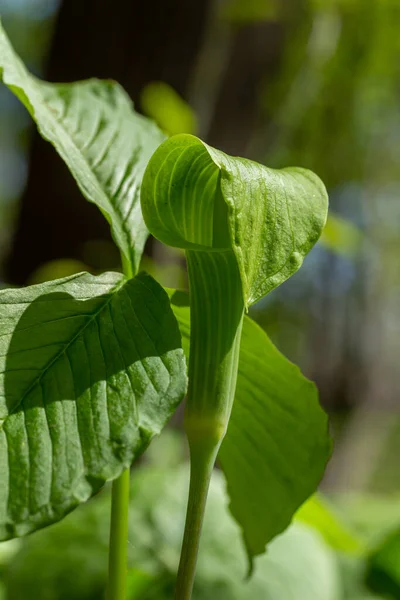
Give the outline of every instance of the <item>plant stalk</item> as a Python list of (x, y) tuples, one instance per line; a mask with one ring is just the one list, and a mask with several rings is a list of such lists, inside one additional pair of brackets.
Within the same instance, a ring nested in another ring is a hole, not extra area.
[[(129, 509), (130, 481), (130, 469), (128, 468), (122, 472), (119, 478), (114, 481), (112, 485), (111, 514), (109, 546), (109, 574), (107, 592), (107, 600), (126, 600), (127, 578), (127, 556)], [(121, 260), (125, 277), (129, 279), (135, 275), (132, 265), (121, 251)]]
[(219, 445), (218, 443), (218, 447), (207, 456), (202, 451), (198, 452), (195, 448), (191, 447), (191, 471), (189, 497), (187, 511), (185, 529), (175, 595), (176, 600), (188, 600), (191, 598), (195, 575), (200, 539), (206, 504), (210, 481)]
[(128, 530), (129, 502), (130, 480), (130, 470), (126, 469), (112, 484), (111, 527), (110, 527), (109, 564), (109, 575), (107, 600), (126, 600), (127, 558)]
[(189, 372), (189, 386), (185, 420), (185, 428), (189, 442), (191, 471), (189, 496), (184, 536), (175, 594), (175, 600), (190, 600), (193, 587), (201, 533), (209, 486), (217, 454), (228, 426), (236, 385), (241, 334), (244, 312), (241, 282), (235, 257), (229, 252), (215, 252), (187, 251), (191, 312), (191, 330)]

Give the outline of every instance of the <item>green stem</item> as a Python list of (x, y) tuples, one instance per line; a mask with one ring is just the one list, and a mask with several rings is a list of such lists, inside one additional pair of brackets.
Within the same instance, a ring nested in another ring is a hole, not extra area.
[(188, 397), (185, 418), (185, 426), (190, 448), (191, 474), (189, 496), (184, 537), (175, 595), (176, 600), (190, 600), (193, 586), (201, 532), (209, 485), (216, 457), (228, 426), (236, 385), (239, 352), (244, 310), (241, 282), (236, 260), (232, 252), (213, 252), (187, 251), (187, 257), (190, 291), (191, 315), (191, 330)]
[(130, 279), (134, 277), (136, 273), (135, 273), (133, 265), (126, 257), (124, 253), (121, 250), (121, 257), (122, 269), (124, 274), (126, 278)]
[(175, 596), (176, 600), (190, 600), (194, 582), (200, 539), (210, 481), (215, 461), (218, 448), (207, 456), (202, 452), (196, 452), (192, 445), (191, 450), (191, 472), (189, 498), (188, 503), (184, 536), (181, 553), (181, 558), (178, 572)]
[(127, 468), (119, 478), (114, 481), (112, 485), (112, 495), (111, 518), (110, 534), (109, 557), (109, 576), (107, 600), (126, 600), (127, 557), (128, 529), (129, 498), (130, 482), (130, 472)]
[[(119, 478), (114, 481), (112, 485), (111, 514), (109, 552), (109, 576), (107, 592), (107, 600), (126, 600), (127, 560), (128, 529), (129, 509), (130, 479), (130, 469), (128, 468), (122, 472)], [(129, 279), (133, 277), (134, 273), (132, 265), (121, 251), (121, 258), (124, 275)]]

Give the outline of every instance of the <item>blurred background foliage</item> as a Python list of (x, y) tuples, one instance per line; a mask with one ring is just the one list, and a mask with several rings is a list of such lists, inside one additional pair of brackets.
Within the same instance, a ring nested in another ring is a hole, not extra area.
[[(156, 120), (167, 133), (191, 132), (231, 154), (247, 156), (273, 167), (299, 165), (315, 170), (328, 186), (332, 211), (321, 240), (307, 258), (301, 271), (251, 310), (279, 348), (318, 383), (322, 403), (331, 416), (335, 450), (322, 487), (322, 495), (305, 504), (290, 530), (273, 542), (266, 556), (259, 558), (254, 579), (245, 583), (246, 564), (236, 527), (227, 513), (223, 481), (217, 474), (213, 485), (195, 599), (364, 600), (400, 598), (400, 472), (397, 458), (400, 448), (399, 392), (400, 318), (400, 0), (137, 0), (113, 0), (112, 7), (104, 0), (0, 0), (0, 13), (11, 40), (31, 71), (52, 81), (71, 81), (95, 76), (115, 78), (126, 88), (140, 111)], [(102, 216), (81, 198), (70, 175), (52, 148), (35, 135), (28, 115), (4, 87), (0, 87), (0, 261), (2, 285), (33, 283), (85, 270), (95, 273), (119, 268), (119, 257)], [(35, 596), (43, 600), (92, 600), (103, 597), (106, 568), (107, 528), (107, 490), (58, 525), (21, 541), (0, 545), (0, 599), (17, 600)], [(187, 477), (180, 434), (165, 433), (133, 476), (130, 599), (169, 599), (178, 557)], [(166, 286), (186, 287), (183, 254), (149, 240), (142, 266)], [(179, 414), (173, 424), (179, 432)]]

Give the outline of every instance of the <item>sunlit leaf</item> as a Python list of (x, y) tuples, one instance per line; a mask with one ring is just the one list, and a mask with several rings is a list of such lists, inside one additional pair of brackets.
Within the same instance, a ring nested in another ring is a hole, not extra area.
[(128, 280), (116, 273), (107, 273), (99, 277), (81, 274), (56, 281), (20, 289), (5, 289), (0, 294), (0, 540), (20, 536), (58, 520), (80, 503), (85, 501), (107, 481), (116, 478), (146, 447), (153, 436), (159, 433), (183, 396), (187, 384), (179, 331), (165, 292), (150, 276), (143, 274)]
[(142, 176), (150, 156), (165, 137), (154, 123), (136, 113), (128, 96), (118, 84), (112, 81), (101, 81), (94, 79), (68, 84), (53, 84), (42, 81), (30, 74), (12, 48), (0, 23), (0, 75), (3, 81), (16, 95), (26, 107), (37, 124), (40, 134), (53, 145), (70, 170), (84, 196), (98, 206), (110, 224), (114, 239), (122, 253), (125, 264), (134, 274), (137, 270), (148, 232), (144, 224), (140, 208), (139, 195)]

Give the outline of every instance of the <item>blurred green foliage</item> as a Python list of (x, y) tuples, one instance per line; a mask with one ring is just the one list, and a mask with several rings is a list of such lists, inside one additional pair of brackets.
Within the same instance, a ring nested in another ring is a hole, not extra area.
[[(227, 499), (222, 474), (215, 472), (207, 512), (194, 599), (201, 600), (211, 597), (216, 600), (264, 598), (270, 600), (294, 599), (321, 600), (336, 600), (339, 587), (338, 569), (333, 551), (322, 540), (318, 533), (304, 525), (296, 524), (271, 544), (268, 554), (256, 560), (256, 573), (250, 581), (245, 581), (246, 559), (238, 528), (227, 511)], [(98, 497), (66, 518), (63, 522), (26, 538), (5, 571), (4, 578), (8, 599), (23, 600), (34, 597), (44, 600), (94, 600), (102, 597), (106, 579), (108, 532), (109, 519), (108, 490), (104, 490)], [(154, 600), (170, 596), (179, 557), (188, 479), (187, 465), (165, 468), (149, 465), (133, 471), (132, 483), (129, 554), (133, 570), (130, 576), (131, 598)], [(177, 452), (176, 439), (168, 434), (162, 443), (162, 454), (170, 444), (169, 455)], [(153, 457), (158, 462), (157, 452), (153, 449)]]
[(335, 504), (342, 513), (346, 514), (349, 522), (360, 534), (367, 544), (368, 548), (372, 549), (380, 547), (396, 530), (400, 522), (400, 494), (381, 495), (369, 493), (346, 493), (346, 494), (335, 494)]
[[(357, 527), (352, 522), (351, 515), (320, 496), (311, 500), (300, 510), (295, 522), (287, 531), (272, 542), (266, 555), (256, 559), (255, 573), (249, 581), (245, 579), (246, 559), (238, 527), (229, 514), (224, 480), (221, 473), (215, 471), (207, 511), (194, 600), (348, 600), (397, 599), (399, 586), (399, 533), (392, 533), (378, 546), (360, 548)], [(109, 514), (108, 506), (109, 490), (105, 488), (96, 498), (67, 517), (60, 523), (12, 544), (7, 543), (0, 546), (1, 578), (6, 600), (27, 600), (33, 598), (44, 600), (101, 600), (104, 596), (107, 574), (107, 557)], [(144, 464), (132, 472), (129, 548), (129, 600), (167, 600), (171, 597), (178, 560), (183, 525), (188, 477), (181, 437), (169, 429), (153, 444)], [(374, 595), (369, 586), (385, 595)]]
[(296, 514), (296, 519), (318, 530), (329, 545), (336, 550), (358, 556), (364, 555), (366, 549), (364, 539), (358, 535), (351, 525), (347, 524), (344, 516), (320, 494), (317, 494), (312, 497), (300, 508)]
[(231, 23), (238, 24), (255, 23), (272, 20), (279, 17), (281, 8), (279, 0), (246, 0), (245, 2), (242, 0), (231, 0), (221, 4), (220, 14), (221, 18)]
[(197, 130), (197, 119), (192, 109), (172, 87), (163, 81), (148, 83), (143, 89), (141, 95), (141, 107), (144, 113), (149, 117), (155, 120), (159, 127), (165, 131), (168, 135), (173, 135), (181, 133), (186, 133), (195, 134)]
[(362, 237), (360, 230), (349, 221), (333, 213), (331, 213), (328, 218), (326, 225), (322, 234), (320, 242), (327, 248), (337, 253), (354, 259), (359, 253), (361, 249)]
[(29, 284), (37, 284), (69, 276), (77, 273), (90, 271), (85, 263), (72, 259), (60, 259), (47, 262), (40, 266), (30, 277)]

